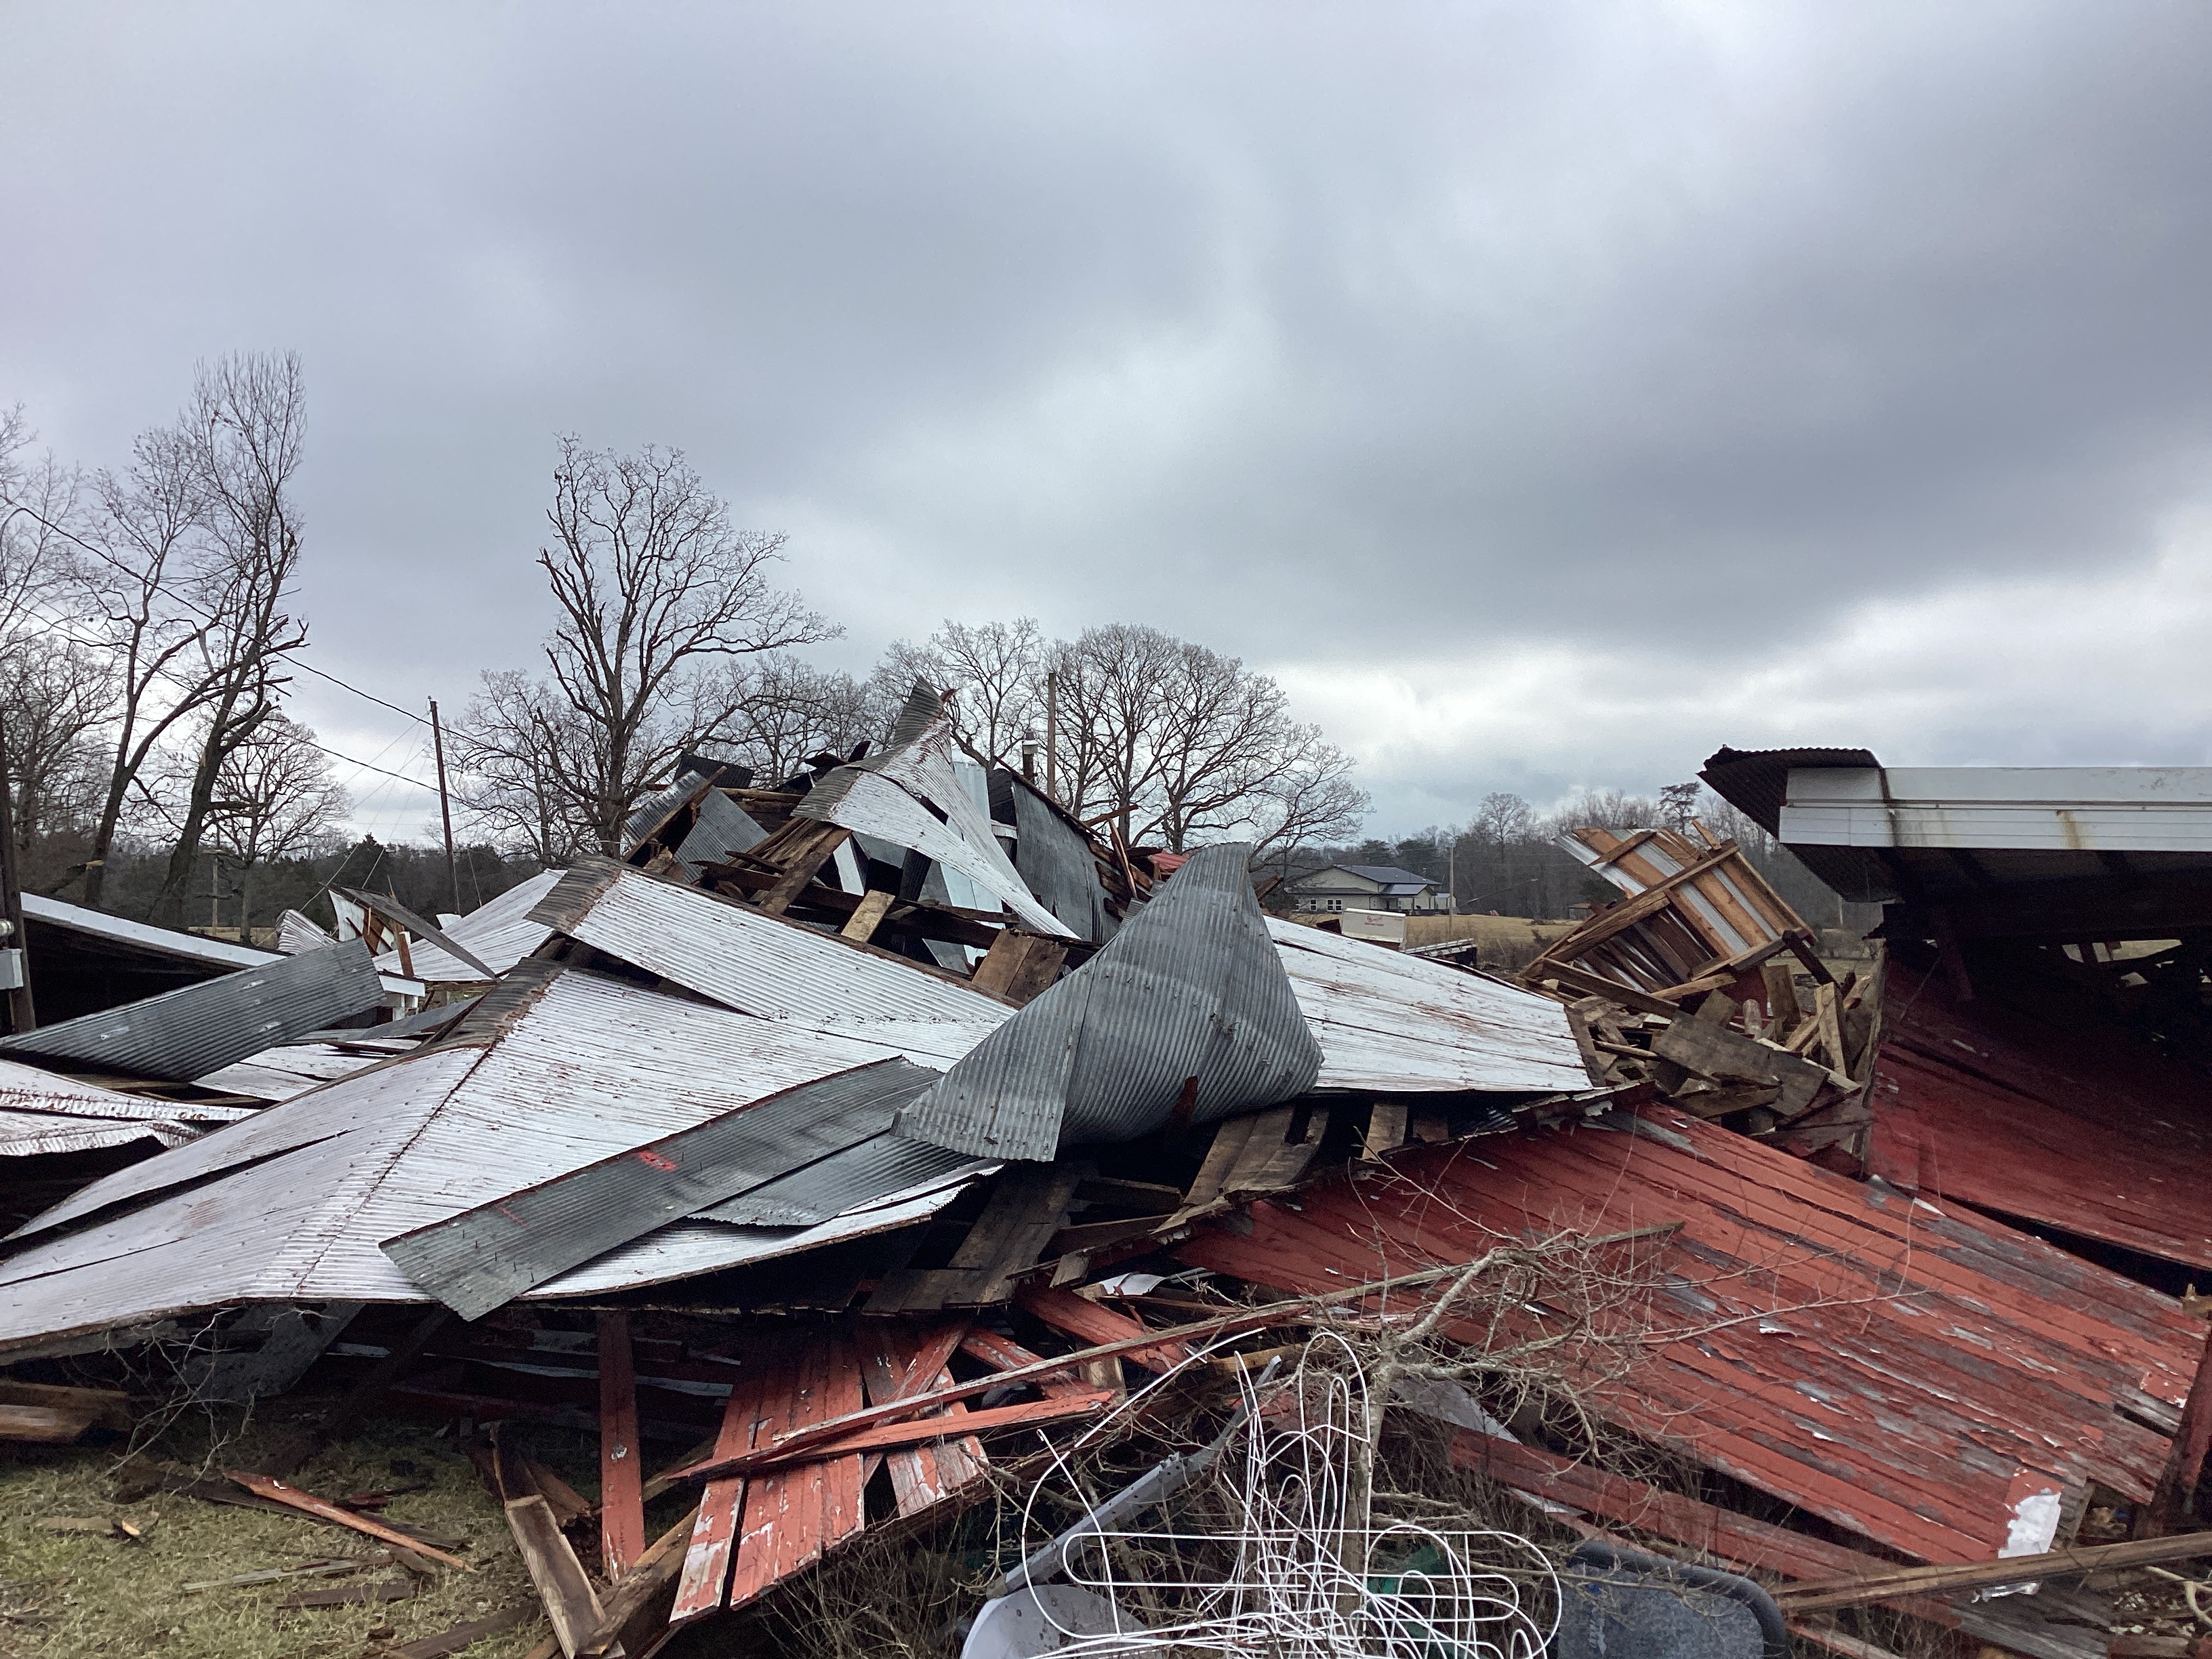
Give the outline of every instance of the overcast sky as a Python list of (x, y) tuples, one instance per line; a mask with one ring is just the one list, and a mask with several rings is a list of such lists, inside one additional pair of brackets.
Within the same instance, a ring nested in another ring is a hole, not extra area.
[[(820, 660), (864, 670), (885, 642), (953, 618), (1153, 623), (1263, 667), (1360, 763), (1385, 833), (1461, 819), (1493, 787), (1547, 803), (1583, 786), (1656, 787), (1722, 744), (1866, 744), (1892, 763), (2212, 762), (2212, 8), (2186, 3), (1978, 3), (999, 4), (143, 6), (0, 1), (0, 389), (68, 459), (111, 464), (184, 399), (194, 360), (234, 349), (298, 349), (308, 371), (311, 661), (402, 704), (465, 705), (479, 668), (529, 665), (549, 614), (533, 571), (556, 434), (681, 447), (748, 525), (790, 532), (788, 580), (849, 630)], [(305, 679), (297, 710), (343, 752), (426, 777), (420, 727)], [(425, 796), (349, 771), (366, 827), (419, 836)]]

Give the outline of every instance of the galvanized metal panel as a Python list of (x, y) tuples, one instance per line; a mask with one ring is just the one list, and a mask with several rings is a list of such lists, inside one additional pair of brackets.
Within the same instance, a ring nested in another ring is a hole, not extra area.
[(270, 1047), (380, 1005), (384, 988), (365, 947), (355, 940), (295, 957), (265, 958), (264, 964), (76, 1019), (0, 1039), (0, 1050), (88, 1062), (116, 1072), (186, 1081)]
[(2064, 852), (2212, 852), (2212, 768), (1802, 768), (1790, 772), (1787, 799), (1780, 814), (1780, 837), (1785, 843), (1841, 847), (2013, 849)]
[(20, 1114), (52, 1113), (84, 1118), (185, 1120), (212, 1123), (230, 1121), (256, 1115), (256, 1108), (206, 1105), (149, 1098), (100, 1086), (77, 1079), (15, 1061), (0, 1060), (0, 1109)]
[(0, 1109), (0, 1157), (12, 1158), (81, 1152), (127, 1145), (136, 1140), (151, 1139), (166, 1147), (179, 1146), (199, 1138), (205, 1129), (173, 1119), (137, 1119), (86, 1118), (47, 1112), (24, 1112)]
[(1322, 1048), (1320, 1089), (1395, 1091), (1474, 1091), (1564, 1092), (1589, 1086), (1562, 1006), (1542, 995), (1379, 946), (1271, 918), (1267, 924), (1301, 1010)]
[(156, 953), (222, 969), (235, 969), (261, 966), (276, 959), (275, 953), (131, 921), (95, 909), (27, 892), (21, 896), (26, 919)]
[(1018, 833), (1015, 851), (1016, 867), (1041, 901), (1079, 937), (1101, 945), (1111, 938), (1117, 923), (1105, 908), (1105, 896), (1089, 843), (1042, 795), (1018, 778), (1010, 781)]
[(732, 853), (748, 850), (766, 838), (767, 832), (750, 814), (719, 788), (708, 790), (698, 803), (695, 824), (674, 853), (678, 861), (696, 882), (706, 864), (726, 861)]
[(994, 895), (1036, 931), (1072, 938), (1072, 933), (1035, 899), (1001, 852), (985, 853), (906, 790), (879, 774), (842, 769), (831, 775), (836, 790), (825, 781), (795, 810), (797, 814), (836, 824), (918, 851), (949, 869), (957, 870)]
[(694, 1218), (735, 1224), (781, 1227), (813, 1225), (861, 1205), (881, 1200), (885, 1195), (963, 1175), (980, 1176), (1000, 1166), (930, 1143), (882, 1134), (719, 1205), (698, 1211)]
[(1007, 1005), (961, 985), (790, 921), (608, 864), (605, 889), (592, 892), (580, 882), (562, 927), (570, 936), (739, 1012), (827, 1034), (872, 1042), (925, 1064), (945, 1066), (965, 1054), (1013, 1012)]
[(902, 1116), (901, 1133), (977, 1156), (1050, 1160), (1061, 1146), (1131, 1139), (1166, 1125), (1189, 1084), (1194, 1085), (1193, 1121), (1204, 1121), (1291, 1097), (1311, 1087), (1322, 1061), (1251, 890), (1246, 847), (1228, 844), (1200, 849), (1090, 963), (1048, 988), (979, 1046)]
[[(583, 972), (567, 971), (510, 1012), (490, 1048), (436, 1047), (343, 1080), (97, 1182), (25, 1229), (24, 1247), (0, 1266), (0, 1341), (57, 1335), (249, 1299), (422, 1301), (422, 1297), (377, 1244), (723, 1114), (753, 1099), (879, 1059), (883, 1048), (756, 1018)], [(701, 1223), (708, 1231), (647, 1255), (657, 1276), (709, 1270), (758, 1255), (755, 1237)], [(55, 1237), (71, 1221), (84, 1231)]]
[(705, 1222), (673, 1223), (586, 1266), (526, 1294), (523, 1301), (568, 1299), (650, 1285), (799, 1255), (832, 1245), (921, 1224), (956, 1200), (965, 1188), (966, 1176), (949, 1185), (862, 1206), (815, 1226), (794, 1231), (743, 1229)]
[(988, 787), (972, 793), (956, 775), (956, 742), (949, 722), (940, 718), (921, 720), (921, 706), (911, 699), (899, 730), (913, 736), (862, 762), (835, 769), (817, 784), (794, 812), (918, 851), (997, 896), (1036, 931), (1063, 937), (1076, 936), (1036, 899), (1000, 845), (988, 813)]
[[(1717, 866), (1691, 884), (1676, 887), (1672, 895), (1674, 903), (1688, 905), (1716, 933), (1730, 957), (1769, 942), (1771, 933), (1747, 938), (1721, 907), (1699, 887), (1706, 881), (1720, 884), (1746, 915), (1758, 918), (1763, 914), (1758, 902), (1745, 893), (1727, 864)], [(1554, 838), (1555, 844), (1632, 897), (1645, 890), (1648, 885), (1620, 864), (1606, 861), (1606, 855), (1581, 839), (1581, 831), (1571, 831)], [(1677, 873), (1685, 866), (1656, 838), (1638, 843), (1634, 856), (1664, 877)]]
[(356, 1051), (325, 1043), (299, 1043), (276, 1046), (193, 1080), (198, 1086), (274, 1102), (286, 1100), (392, 1057), (390, 1054)]
[[(562, 872), (541, 872), (460, 918), (444, 932), (496, 975), (507, 972), (544, 942), (551, 929), (530, 919), (532, 912), (558, 883)], [(416, 977), (429, 985), (481, 981), (485, 974), (427, 941), (410, 946)], [(391, 951), (377, 959), (380, 971), (399, 972), (398, 953)]]
[(873, 1137), (889, 1127), (896, 1112), (939, 1075), (895, 1058), (809, 1082), (525, 1188), (503, 1192), (489, 1201), (421, 1229), (382, 1242), (381, 1247), (411, 1281), (471, 1320), (665, 1223), (720, 1202)]
[(97, 1180), (27, 1223), (9, 1237), (11, 1243), (82, 1221), (98, 1213), (350, 1133), (427, 1100), (434, 1104), (483, 1057), (481, 1049), (452, 1048), (411, 1057), (402, 1064), (357, 1074), (293, 1100), (252, 1113), (193, 1144)]

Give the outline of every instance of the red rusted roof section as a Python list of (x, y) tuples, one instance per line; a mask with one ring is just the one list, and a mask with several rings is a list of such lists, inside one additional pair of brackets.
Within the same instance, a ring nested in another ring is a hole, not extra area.
[(1920, 1204), (1884, 1184), (1854, 1182), (1667, 1109), (1645, 1110), (1666, 1141), (1594, 1127), (1424, 1149), (1404, 1158), (1388, 1177), (1317, 1187), (1287, 1204), (1253, 1205), (1247, 1233), (1211, 1224), (1179, 1249), (1185, 1261), (1286, 1291), (1307, 1292), (1477, 1255), (1490, 1243), (1573, 1230), (1593, 1235), (1679, 1221), (1663, 1250), (1653, 1346), (1624, 1382), (1600, 1388), (1596, 1405), (1612, 1421), (1868, 1538), (1934, 1563), (1987, 1559), (2007, 1542), (2011, 1506), (2027, 1486), (2098, 1481), (2136, 1499), (2149, 1494), (2168, 1440), (2114, 1408), (2141, 1389), (2171, 1407), (2183, 1400), (2205, 1334), (2170, 1299), (1975, 1213)]
[(2079, 1019), (2021, 1012), (1988, 997), (1958, 1005), (1946, 981), (1893, 964), (1885, 1009), (1884, 1038), (1870, 1102), (1876, 1118), (1867, 1158), (1870, 1170), (1901, 1185), (1955, 1198), (2189, 1266), (2212, 1268), (2212, 1079), (2157, 1053), (2084, 1010)]

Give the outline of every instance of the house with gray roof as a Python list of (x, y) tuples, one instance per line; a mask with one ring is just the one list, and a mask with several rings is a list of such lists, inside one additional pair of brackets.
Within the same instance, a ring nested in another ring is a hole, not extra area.
[(1348, 909), (1423, 915), (1445, 913), (1449, 908), (1448, 899), (1428, 878), (1394, 866), (1333, 865), (1289, 883), (1296, 908), (1302, 912), (1340, 912)]

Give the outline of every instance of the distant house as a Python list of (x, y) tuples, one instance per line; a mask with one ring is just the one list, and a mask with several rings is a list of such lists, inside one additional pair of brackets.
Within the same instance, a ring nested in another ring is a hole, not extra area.
[(1397, 867), (1334, 865), (1289, 883), (1297, 909), (1304, 912), (1340, 912), (1348, 909), (1421, 914), (1443, 913), (1449, 908), (1447, 899), (1431, 879)]

